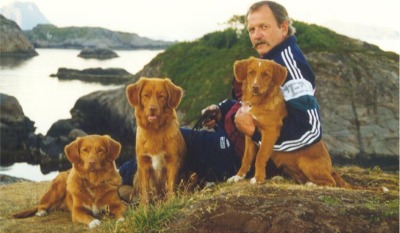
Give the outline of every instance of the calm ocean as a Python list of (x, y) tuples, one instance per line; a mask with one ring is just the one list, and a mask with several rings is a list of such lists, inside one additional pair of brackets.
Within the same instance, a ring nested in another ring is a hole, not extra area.
[[(164, 50), (145, 50), (115, 51), (120, 57), (106, 60), (88, 59), (83, 59), (77, 56), (81, 50), (65, 49), (37, 49), (39, 55), (26, 60), (0, 59), (0, 93), (6, 94), (16, 97), (20, 104), (23, 110), (25, 115), (35, 122), (36, 134), (41, 134), (45, 135), (53, 123), (61, 119), (67, 119), (71, 117), (70, 112), (77, 99), (84, 95), (100, 90), (106, 90), (121, 87), (114, 85), (104, 85), (97, 83), (87, 83), (77, 80), (63, 81), (50, 77), (51, 74), (57, 73), (58, 68), (62, 67), (75, 69), (98, 68), (122, 68), (133, 74), (138, 72), (158, 54)], [(15, 164), (11, 167), (0, 167), (0, 174), (14, 175), (18, 177), (24, 177), (24, 175), (13, 171), (25, 171), (30, 178), (35, 181), (52, 179), (54, 175), (50, 176), (43, 176), (38, 165), (28, 168), (26, 164), (25, 163)]]

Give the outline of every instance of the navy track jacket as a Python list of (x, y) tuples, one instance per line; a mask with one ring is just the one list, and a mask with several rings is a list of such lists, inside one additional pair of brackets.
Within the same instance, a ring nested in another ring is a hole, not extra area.
[(287, 117), (284, 119), (281, 134), (274, 147), (274, 151), (292, 151), (317, 142), (321, 139), (322, 135), (320, 112), (317, 102), (314, 96), (315, 88), (315, 77), (311, 68), (297, 44), (296, 36), (291, 36), (262, 57), (262, 58), (272, 60), (284, 66), (288, 69), (288, 74), (286, 79), (281, 88), (285, 100), (288, 113)]

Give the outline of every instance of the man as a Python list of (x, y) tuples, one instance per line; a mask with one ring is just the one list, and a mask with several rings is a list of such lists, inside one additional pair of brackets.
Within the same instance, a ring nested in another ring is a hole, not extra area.
[[(253, 46), (259, 54), (261, 58), (274, 60), (288, 69), (288, 74), (282, 88), (287, 107), (288, 115), (284, 120), (281, 135), (273, 149), (277, 151), (292, 151), (317, 142), (321, 139), (321, 128), (319, 108), (314, 98), (315, 82), (315, 76), (296, 42), (295, 30), (285, 8), (272, 1), (260, 1), (251, 6), (246, 16), (248, 33)], [(188, 168), (198, 174), (200, 178), (206, 181), (222, 181), (236, 174), (239, 168), (244, 149), (244, 135), (250, 136), (257, 143), (262, 137), (255, 127), (254, 120), (250, 114), (242, 110), (240, 102), (241, 98), (241, 85), (234, 81), (232, 95), (233, 99), (225, 100), (217, 105), (208, 106), (202, 112), (207, 112), (214, 117), (204, 123), (204, 127), (214, 128), (214, 131), (203, 130), (199, 131), (192, 131), (188, 129), (180, 129), (187, 143), (188, 155)], [(272, 176), (275, 170), (272, 163), (268, 163), (268, 176)], [(126, 166), (119, 169), (123, 177), (130, 173), (126, 172)]]
[[(261, 58), (273, 60), (278, 63), (284, 66), (288, 69), (288, 74), (284, 83), (281, 88), (285, 98), (288, 114), (283, 123), (280, 136), (274, 147), (274, 151), (293, 151), (318, 142), (322, 136), (319, 107), (314, 97), (315, 87), (315, 77), (312, 70), (298, 46), (294, 35), (295, 30), (285, 8), (279, 4), (272, 1), (263, 1), (255, 3), (251, 6), (246, 16), (248, 33), (253, 46), (259, 54)], [(218, 105), (211, 105), (202, 111), (213, 111), (217, 119), (204, 123), (209, 128), (213, 127), (223, 119), (224, 128), (229, 138), (235, 145), (237, 154), (243, 155), (244, 143), (243, 134), (249, 136), (256, 142), (261, 141), (261, 136), (254, 124), (254, 120), (248, 112), (243, 110), (239, 102), (224, 101)], [(240, 89), (240, 84), (234, 83), (234, 89), (239, 101), (241, 96)]]

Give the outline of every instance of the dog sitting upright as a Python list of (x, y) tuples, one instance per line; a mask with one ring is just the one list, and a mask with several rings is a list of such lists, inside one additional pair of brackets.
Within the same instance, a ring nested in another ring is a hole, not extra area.
[(115, 166), (115, 160), (119, 155), (121, 148), (119, 143), (108, 136), (90, 135), (89, 136), (79, 137), (64, 148), (67, 159), (72, 163), (72, 168), (66, 171), (61, 172), (52, 182), (50, 189), (41, 198), (38, 206), (33, 209), (14, 214), (14, 218), (21, 218), (28, 217), (33, 215), (42, 216), (46, 215), (48, 210), (55, 209), (63, 209), (71, 211), (73, 222), (77, 222), (86, 224), (91, 228), (95, 227), (101, 223), (97, 216), (102, 210), (107, 211), (115, 217), (119, 221), (125, 220), (123, 215), (127, 208), (118, 196), (118, 188), (121, 184), (122, 180)]
[(265, 168), (267, 162), (271, 157), (278, 168), (283, 167), (284, 172), (300, 183), (311, 182), (318, 185), (329, 186), (335, 186), (351, 188), (353, 187), (342, 179), (333, 169), (330, 156), (322, 141), (298, 150), (287, 152), (283, 152), (273, 151), (273, 147), (280, 134), (283, 119), (287, 114), (285, 106), (285, 102), (280, 87), (285, 80), (287, 73), (286, 68), (272, 61), (263, 59), (257, 59), (253, 57), (245, 60), (236, 61), (234, 65), (234, 71), (236, 80), (242, 82), (243, 102), (249, 106), (250, 112), (255, 120), (256, 126), (259, 130), (262, 136), (261, 142), (258, 152), (255, 144), (250, 138), (246, 136), (245, 143), (245, 151), (242, 160), (241, 168), (236, 175), (227, 180), (236, 182), (245, 178), (255, 157), (255, 176), (251, 179), (251, 183), (263, 183), (266, 176)]
[[(167, 78), (142, 78), (134, 84), (127, 86), (126, 91), (127, 98), (130, 104), (135, 110), (135, 116), (137, 124), (136, 139), (136, 154), (138, 170), (134, 178), (134, 191), (138, 188), (141, 195), (140, 200), (141, 204), (146, 204), (153, 198), (166, 195), (170, 198), (173, 194), (186, 152), (186, 145), (179, 128), (179, 124), (176, 113), (176, 109), (180, 102), (183, 94), (183, 90), (174, 84)], [(131, 196), (137, 195), (133, 192)]]

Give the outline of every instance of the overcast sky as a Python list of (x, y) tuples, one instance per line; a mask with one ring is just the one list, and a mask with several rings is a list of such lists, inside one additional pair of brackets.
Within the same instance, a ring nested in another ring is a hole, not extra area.
[[(132, 32), (154, 39), (175, 40), (183, 41), (196, 39), (207, 33), (221, 29), (223, 24), (234, 15), (243, 15), (255, 0), (145, 0), (139, 1), (133, 0), (30, 0), (36, 4), (49, 21), (59, 27), (72, 26), (97, 26), (119, 31)], [(293, 19), (309, 23), (313, 23), (324, 26), (327, 22), (336, 21), (344, 23), (371, 26), (377, 26), (399, 32), (400, 17), (398, 12), (400, 8), (400, 0), (382, 0), (376, 1), (366, 0), (276, 0), (285, 6)], [(11, 0), (0, 0), (0, 7), (13, 1)]]

